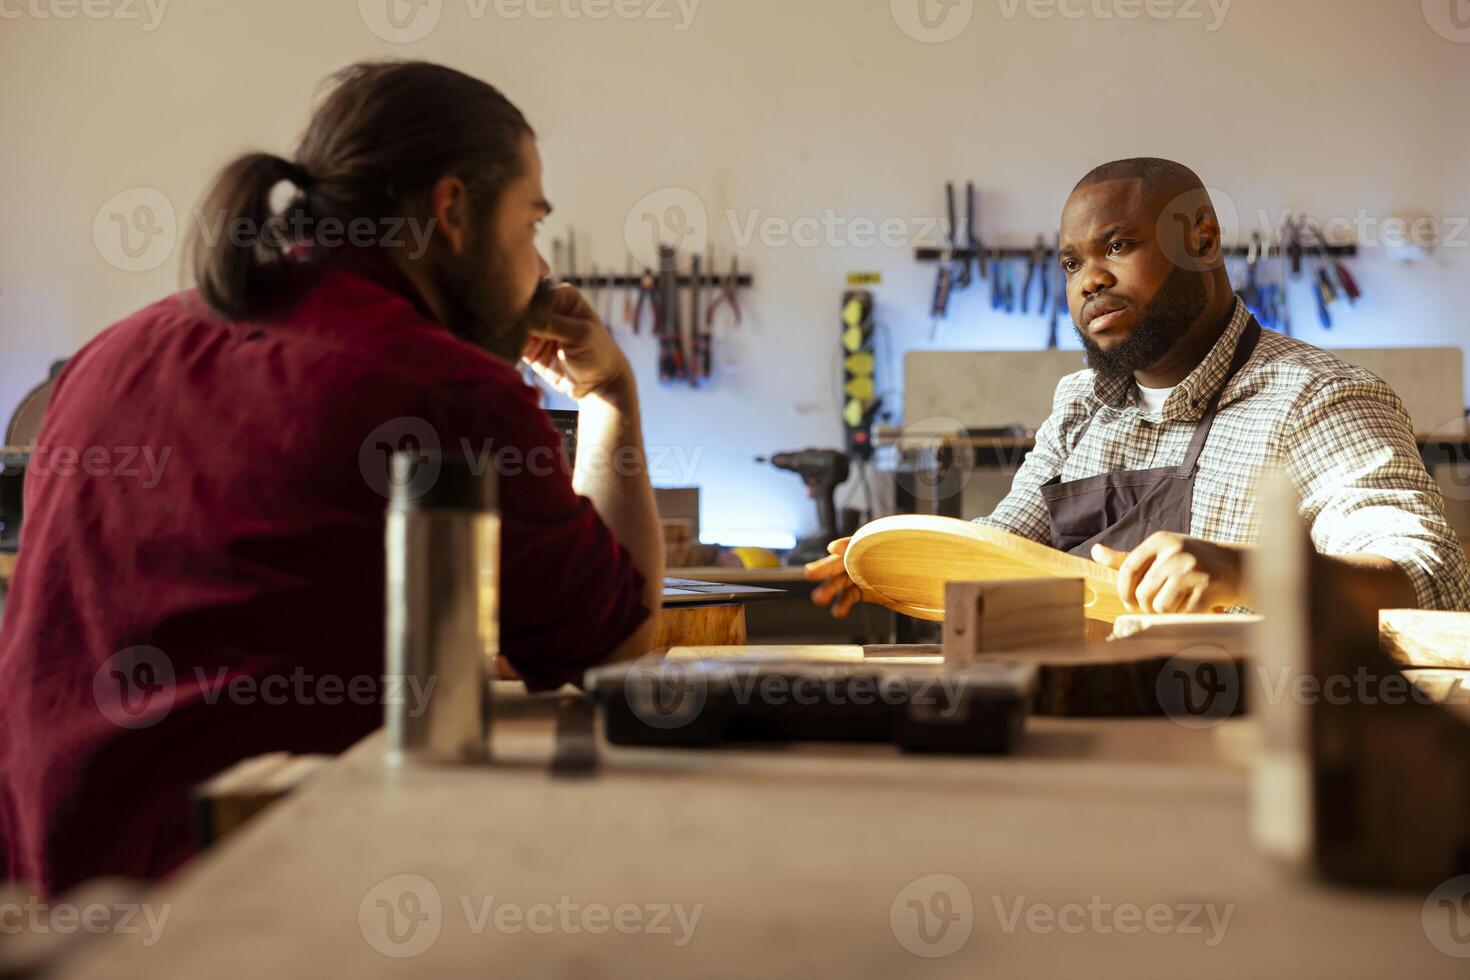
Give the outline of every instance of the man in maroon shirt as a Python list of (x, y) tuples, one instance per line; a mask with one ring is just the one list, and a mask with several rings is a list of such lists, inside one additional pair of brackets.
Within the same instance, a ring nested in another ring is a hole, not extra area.
[[(577, 681), (590, 664), (641, 655), (650, 646), (663, 579), (661, 534), (644, 460), (637, 393), (629, 365), (587, 303), (571, 288), (550, 289), (533, 237), (547, 213), (534, 137), (521, 114), (490, 85), (436, 65), (401, 63), (354, 66), (341, 74), (306, 131), (294, 161), (252, 153), (227, 166), (198, 217), (190, 255), (198, 290), (164, 299), (106, 330), (73, 357), (59, 379), (26, 482), (27, 519), (0, 646), (0, 872), (55, 892), (97, 875), (160, 876), (189, 857), (188, 789), (240, 759), (271, 751), (340, 752), (382, 720), (386, 453), (402, 447), (465, 454), (498, 473), (503, 521), (501, 651), (532, 688)], [(579, 401), (579, 459), (570, 473), (556, 433), (514, 365), (524, 357), (546, 381)], [(283, 212), (272, 211), (272, 192), (285, 183), (296, 188)]]

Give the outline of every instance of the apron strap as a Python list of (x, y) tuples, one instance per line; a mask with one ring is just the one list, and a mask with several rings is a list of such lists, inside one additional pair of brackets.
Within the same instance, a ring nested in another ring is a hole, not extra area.
[(1262, 329), (1252, 314), (1238, 341), (1228, 373), (1210, 402), (1205, 414), (1197, 425), (1185, 459), (1176, 473), (1181, 477), (1192, 477), (1197, 469), (1198, 462), (1213, 427), (1220, 401), (1226, 389), (1252, 355), (1260, 339)]

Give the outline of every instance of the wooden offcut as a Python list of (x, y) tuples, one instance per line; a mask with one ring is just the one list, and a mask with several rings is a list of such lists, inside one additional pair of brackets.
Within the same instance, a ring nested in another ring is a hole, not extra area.
[(1104, 566), (997, 529), (954, 519), (920, 515), (903, 515), (877, 520), (861, 529), (852, 539), (844, 557), (847, 573), (862, 590), (865, 599), (918, 619), (942, 621), (945, 614), (945, 585), (957, 581), (992, 581), (1045, 578), (1081, 578), (1084, 583), (1084, 606), (1087, 619), (1112, 622), (1127, 612), (1118, 594), (1118, 573)]
[(1385, 653), (1402, 665), (1427, 668), (1470, 669), (1470, 613), (1415, 610), (1385, 610), (1380, 615), (1380, 645)]
[(237, 829), (275, 802), (293, 791), (333, 757), (324, 755), (294, 755), (283, 751), (243, 760), (195, 788), (192, 801), (194, 837), (201, 847), (210, 846)]
[(1083, 612), (1085, 590), (1082, 578), (1049, 578), (982, 582), (949, 582), (946, 587), (946, 614), (944, 622), (943, 649), (946, 663), (959, 665), (971, 662), (980, 654), (1040, 647), (1084, 643), (1086, 633)]
[(651, 649), (660, 652), (676, 646), (737, 646), (745, 644), (747, 639), (745, 609), (745, 604), (737, 602), (692, 606), (679, 606), (667, 607), (662, 610)]
[(1137, 638), (1170, 643), (1184, 649), (1196, 646), (1209, 646), (1221, 648), (1238, 657), (1248, 655), (1253, 638), (1261, 622), (1261, 616), (1240, 614), (1131, 614), (1119, 617), (1114, 624), (1112, 638), (1118, 641)]

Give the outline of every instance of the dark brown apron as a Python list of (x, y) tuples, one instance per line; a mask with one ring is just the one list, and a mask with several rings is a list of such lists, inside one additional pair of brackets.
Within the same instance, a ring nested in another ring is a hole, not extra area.
[(1214, 424), (1221, 395), (1252, 354), (1262, 333), (1259, 325), (1253, 316), (1239, 339), (1229, 371), (1198, 424), (1183, 463), (1177, 467), (1113, 472), (1065, 483), (1058, 476), (1040, 488), (1051, 517), (1053, 547), (1089, 559), (1093, 545), (1098, 544), (1120, 551), (1131, 551), (1152, 534), (1161, 531), (1190, 534), (1194, 488), (1198, 462)]

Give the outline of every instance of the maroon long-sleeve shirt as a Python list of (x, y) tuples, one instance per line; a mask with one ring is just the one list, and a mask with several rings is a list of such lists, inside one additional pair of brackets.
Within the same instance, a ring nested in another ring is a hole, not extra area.
[(191, 854), (186, 802), (189, 788), (238, 760), (271, 751), (338, 752), (381, 724), (384, 657), (384, 522), (387, 452), (407, 445), (470, 453), (498, 468), (503, 521), (501, 649), (532, 687), (558, 686), (608, 654), (644, 621), (643, 578), (588, 500), (574, 493), (559, 439), (530, 388), (510, 365), (458, 339), (432, 319), (410, 285), (389, 273), (330, 267), (316, 278), (290, 312), (267, 322), (223, 322), (206, 314), (193, 293), (169, 297), (106, 330), (74, 356), (59, 378), (25, 485), (26, 515), (20, 554), (0, 637), (0, 871), (54, 891), (103, 873), (150, 877), (167, 873)]

